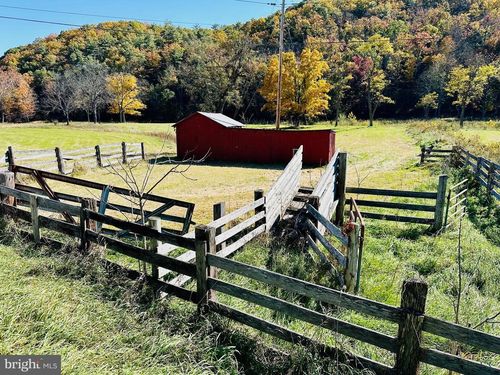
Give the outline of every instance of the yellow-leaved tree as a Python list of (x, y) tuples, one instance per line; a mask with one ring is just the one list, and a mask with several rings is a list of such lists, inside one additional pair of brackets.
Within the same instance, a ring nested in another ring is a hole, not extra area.
[[(311, 120), (324, 113), (329, 107), (329, 97), (328, 93), (331, 89), (331, 85), (323, 78), (329, 68), (327, 62), (323, 58), (319, 51), (307, 48), (302, 51), (299, 62), (292, 51), (283, 54), (282, 115), (297, 125), (302, 121), (306, 121)], [(263, 85), (259, 91), (266, 101), (263, 110), (275, 111), (277, 99), (277, 87), (279, 64), (278, 56), (273, 56), (268, 65), (266, 74), (264, 78)]]
[(130, 74), (118, 73), (119, 74), (114, 74), (109, 77), (107, 82), (108, 88), (111, 97), (110, 110), (109, 108), (110, 113), (119, 114), (120, 122), (126, 122), (126, 115), (141, 115), (140, 110), (145, 109), (146, 105), (139, 99), (140, 92), (137, 79), (134, 75)]

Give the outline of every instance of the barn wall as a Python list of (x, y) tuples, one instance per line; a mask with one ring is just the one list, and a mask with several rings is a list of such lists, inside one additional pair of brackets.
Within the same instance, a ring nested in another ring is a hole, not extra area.
[(293, 150), (304, 145), (304, 163), (308, 164), (323, 165), (328, 163), (335, 151), (335, 132), (328, 130), (294, 131), (282, 131), (258, 129), (232, 128), (226, 128), (201, 115), (197, 114), (187, 119), (176, 127), (178, 158), (193, 157), (199, 159), (209, 153), (208, 159), (216, 161), (250, 162), (257, 163), (284, 163), (289, 161), (293, 155)]

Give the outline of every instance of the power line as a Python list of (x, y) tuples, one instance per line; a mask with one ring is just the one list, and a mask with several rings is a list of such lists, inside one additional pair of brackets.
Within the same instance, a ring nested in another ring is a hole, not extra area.
[[(65, 11), (59, 11), (47, 9), (37, 8), (33, 8), (14, 6), (0, 4), (0, 8), (1, 8), (32, 11), (57, 14), (72, 15), (109, 19), (126, 20), (131, 20), (144, 22), (167, 23), (169, 22), (175, 24), (200, 25), (204, 25), (211, 26), (214, 24), (204, 23), (200, 23), (177, 21), (173, 21), (156, 19), (140, 18), (131, 18), (118, 16), (97, 14), (89, 13), (73, 12)], [(244, 1), (240, 0), (238, 1)]]

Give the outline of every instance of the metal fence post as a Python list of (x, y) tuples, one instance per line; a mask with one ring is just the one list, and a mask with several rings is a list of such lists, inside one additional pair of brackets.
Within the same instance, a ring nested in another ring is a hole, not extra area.
[(439, 182), (438, 186), (436, 204), (435, 208), (434, 223), (432, 227), (433, 231), (438, 231), (443, 227), (444, 214), (446, 203), (446, 195), (448, 176), (446, 175), (440, 175), (439, 178)]
[(340, 227), (344, 222), (344, 213), (346, 198), (346, 189), (347, 171), (347, 167), (348, 155), (344, 152), (340, 152), (338, 156), (339, 160), (338, 168), (339, 168), (338, 180), (337, 189), (337, 195), (336, 199), (338, 199), (338, 205), (336, 209), (335, 219), (335, 223)]
[(419, 370), (420, 343), (422, 338), (422, 331), (428, 287), (424, 281), (418, 280), (406, 280), (403, 284), (402, 288), (401, 307), (403, 314), (398, 330), (398, 339), (399, 347), (396, 356), (396, 362), (395, 369), (397, 375), (416, 375)]

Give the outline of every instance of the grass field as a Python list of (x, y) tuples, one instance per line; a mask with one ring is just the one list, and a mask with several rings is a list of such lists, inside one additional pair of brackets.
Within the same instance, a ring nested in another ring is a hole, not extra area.
[[(88, 281), (65, 277), (61, 273), (27, 272), (31, 269), (43, 269), (57, 261), (47, 256), (31, 257), (21, 256), (10, 247), (1, 247), (1, 263), (10, 260), (10, 270), (0, 272), (0, 282), (7, 286), (1, 291), (0, 323), (5, 334), (0, 349), (5, 352), (30, 351), (63, 352), (63, 363), (67, 360), (74, 364), (74, 368), (65, 368), (66, 374), (97, 373), (85, 370), (86, 365), (100, 373), (129, 373), (154, 374), (168, 368), (171, 373), (238, 373), (238, 366), (244, 366), (244, 350), (234, 342), (216, 348), (215, 341), (206, 341), (206, 356), (196, 352), (196, 360), (207, 364), (206, 370), (199, 372), (181, 348), (199, 337), (186, 330), (174, 337), (176, 345), (171, 346), (168, 340), (176, 331), (168, 321), (144, 323), (130, 307), (125, 307), (99, 295)], [(456, 250), (457, 232), (451, 231), (441, 236), (429, 236), (423, 226), (368, 221), (367, 238), (361, 283), (361, 296), (398, 306), (401, 283), (407, 277), (422, 277), (430, 283), (427, 312), (436, 317), (454, 321), (453, 304), (456, 300), (457, 274)], [(413, 130), (422, 123), (383, 121), (370, 128), (357, 123), (337, 127), (337, 147), (349, 153), (348, 185), (355, 186), (419, 190), (434, 190), (442, 167), (434, 165), (417, 166), (420, 138)], [(192, 166), (187, 175), (192, 181), (177, 174), (169, 178), (154, 191), (158, 194), (196, 202), (195, 221), (205, 223), (211, 220), (213, 204), (224, 200), (230, 211), (250, 201), (256, 188), (268, 189), (280, 173), (282, 166), (266, 166), (224, 165), (215, 164)], [(459, 317), (461, 324), (474, 326), (500, 309), (500, 295), (498, 284), (500, 279), (499, 248), (486, 239), (469, 221), (464, 220), (463, 262), (465, 290)], [(0, 135), (7, 131), (8, 141), (0, 137), (0, 147), (12, 141), (18, 148), (32, 148), (30, 135), (35, 130), (39, 131), (40, 144), (37, 148), (52, 147), (58, 143), (50, 136), (60, 133), (69, 148), (93, 145), (95, 140), (72, 140), (79, 137), (98, 134), (103, 143), (117, 142), (111, 139), (130, 141), (146, 140), (154, 147), (160, 147), (166, 137), (168, 151), (173, 152), (175, 148), (170, 125), (147, 125), (133, 124), (85, 128), (84, 123), (69, 127), (37, 124), (29, 127), (18, 125), (0, 128)], [(327, 278), (313, 271), (313, 266), (299, 249), (271, 248), (264, 238), (250, 245), (235, 256), (238, 260), (308, 280), (328, 284)], [(297, 321), (283, 318), (265, 309), (223, 296), (221, 300), (257, 315), (372, 358), (390, 362), (390, 355), (369, 345), (359, 344)], [(394, 326), (344, 311), (331, 311), (341, 318), (393, 334)], [(474, 123), (463, 132), (482, 136), (485, 143), (497, 142), (499, 129), (487, 123)], [(84, 170), (79, 177), (107, 183), (122, 184), (116, 177), (101, 170)], [(172, 301), (166, 304), (173, 315), (181, 314), (176, 324), (184, 327), (194, 309)], [(48, 330), (50, 339), (40, 347), (32, 336), (22, 340), (24, 323), (39, 335)], [(229, 327), (283, 348), (290, 347), (231, 322)], [(242, 278), (222, 274), (235, 283), (272, 294), (276, 291)], [(53, 314), (36, 307), (53, 289), (61, 289), (44, 305), (61, 316), (62, 324), (58, 327)], [(302, 185), (312, 185), (320, 177), (321, 168), (304, 170)], [(86, 322), (96, 320), (102, 314), (105, 318), (88, 337), (83, 337), (82, 330)], [(425, 337), (433, 347), (449, 351), (449, 344), (431, 337)], [(117, 326), (122, 319), (134, 341), (127, 342)], [(498, 365), (500, 359), (479, 354), (473, 358)], [(500, 335), (498, 324), (484, 324), (481, 329)], [(445, 373), (425, 365), (422, 374)], [(165, 165), (155, 168), (155, 178), (159, 177), (169, 166)], [(22, 285), (23, 298), (13, 299), (19, 289), (16, 285)], [(317, 128), (330, 128), (330, 123), (320, 123)], [(147, 324), (146, 334), (140, 330), (141, 324)], [(449, 123), (436, 121), (434, 128)], [(102, 355), (100, 348), (108, 349), (109, 354)], [(258, 373), (246, 368), (244, 373)], [(82, 347), (85, 355), (75, 350)], [(33, 285), (32, 292), (24, 285)], [(262, 357), (260, 365), (268, 360)], [(256, 355), (250, 350), (247, 356)], [(158, 345), (163, 351), (155, 351)], [(139, 174), (145, 171), (142, 165)]]

